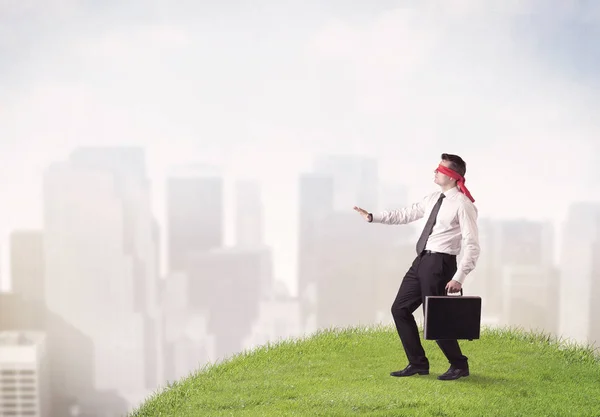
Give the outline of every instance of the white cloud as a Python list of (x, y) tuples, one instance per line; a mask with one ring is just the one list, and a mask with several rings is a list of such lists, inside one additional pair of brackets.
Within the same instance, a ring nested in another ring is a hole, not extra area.
[[(565, 77), (559, 68), (551, 68), (539, 59), (534, 32), (515, 32), (515, 19), (537, 12), (538, 1), (479, 2), (454, 0), (414, 2), (358, 23), (335, 17), (311, 37), (304, 49), (295, 49), (285, 34), (255, 43), (252, 51), (233, 34), (252, 33), (254, 21), (229, 32), (223, 27), (218, 36), (191, 25), (122, 23), (102, 34), (77, 38), (58, 55), (54, 65), (65, 69), (64, 81), (32, 79), (16, 101), (6, 100), (10, 122), (0, 125), (5, 140), (19, 141), (25, 151), (33, 145), (46, 157), (67, 146), (103, 141), (113, 143), (144, 143), (176, 149), (198, 149), (222, 156), (226, 147), (253, 152), (261, 173), (281, 168), (280, 159), (303, 148), (301, 162), (309, 152), (361, 152), (381, 155), (384, 177), (395, 178), (414, 172), (415, 179), (428, 174), (441, 151), (461, 153), (470, 164), (470, 182), (476, 183), (488, 167), (512, 159), (510, 178), (522, 178), (524, 191), (541, 182), (546, 188), (557, 183), (548, 181), (554, 167), (544, 161), (560, 160), (571, 166), (571, 178), (587, 178), (584, 154), (598, 129), (589, 100), (598, 98), (598, 93)], [(501, 189), (507, 177), (490, 178), (488, 189)], [(415, 186), (430, 185), (429, 177), (415, 182)], [(290, 27), (303, 24), (290, 19)], [(559, 13), (578, 14), (578, 9)], [(580, 192), (569, 187), (570, 196)], [(229, 143), (220, 148), (218, 141)]]
[[(585, 91), (587, 87), (575, 84), (563, 77), (559, 71), (541, 64), (536, 51), (514, 33), (511, 26), (517, 13), (527, 13), (526, 2), (514, 2), (508, 10), (486, 9), (472, 1), (452, 2), (451, 15), (446, 8), (435, 9), (425, 6), (412, 9), (400, 8), (362, 26), (336, 21), (322, 29), (313, 39), (314, 58), (322, 68), (334, 68), (347, 76), (341, 87), (353, 91), (358, 115), (382, 122), (392, 131), (402, 134), (424, 131), (442, 138), (464, 131), (464, 141), (474, 143), (481, 134), (493, 141), (532, 141), (547, 143), (559, 131), (562, 136), (565, 129), (573, 129), (573, 117), (589, 122), (590, 109), (586, 108)], [(545, 134), (537, 139), (531, 136), (532, 132)], [(464, 6), (456, 9), (457, 4)]]
[(86, 59), (116, 61), (121, 66), (142, 64), (139, 58), (146, 59), (150, 58), (155, 59), (159, 58), (161, 52), (188, 47), (190, 41), (189, 36), (182, 28), (166, 25), (145, 24), (125, 27), (99, 34), (93, 38), (82, 38), (75, 42), (74, 53)]

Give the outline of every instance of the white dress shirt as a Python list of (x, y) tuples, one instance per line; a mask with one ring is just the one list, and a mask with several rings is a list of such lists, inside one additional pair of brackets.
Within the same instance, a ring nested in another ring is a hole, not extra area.
[[(426, 245), (426, 250), (458, 255), (463, 247), (463, 256), (452, 279), (462, 284), (467, 276), (475, 267), (480, 253), (479, 236), (477, 222), (478, 211), (474, 204), (462, 193), (455, 187), (446, 192), (437, 216), (437, 219)], [(427, 219), (439, 198), (441, 190), (428, 195), (418, 202), (401, 209), (373, 214), (372, 222), (392, 225), (400, 225), (416, 221), (424, 217)]]

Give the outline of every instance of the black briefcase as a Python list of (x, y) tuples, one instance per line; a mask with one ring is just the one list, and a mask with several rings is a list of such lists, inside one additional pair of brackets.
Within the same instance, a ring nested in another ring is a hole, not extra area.
[(464, 296), (461, 288), (460, 296), (453, 295), (437, 296), (427, 296), (425, 301), (424, 312), (424, 339), (429, 340), (455, 339), (472, 340), (480, 338), (482, 299), (478, 296)]

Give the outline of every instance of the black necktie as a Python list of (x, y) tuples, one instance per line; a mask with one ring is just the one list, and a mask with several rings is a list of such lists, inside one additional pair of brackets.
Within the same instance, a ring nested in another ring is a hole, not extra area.
[(425, 225), (422, 233), (418, 241), (416, 246), (417, 254), (421, 254), (421, 252), (425, 249), (427, 241), (429, 237), (436, 222), (437, 215), (441, 206), (443, 198), (446, 196), (442, 193), (439, 198), (436, 204), (433, 208), (429, 217)]

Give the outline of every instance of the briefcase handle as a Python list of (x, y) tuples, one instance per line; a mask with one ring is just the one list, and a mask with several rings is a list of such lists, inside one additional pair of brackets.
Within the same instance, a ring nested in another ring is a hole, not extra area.
[[(463, 290), (461, 287), (460, 292), (460, 296), (463, 296)], [(445, 295), (448, 296), (450, 295), (447, 290), (446, 288), (445, 293)], [(454, 296), (453, 294), (452, 296)]]

